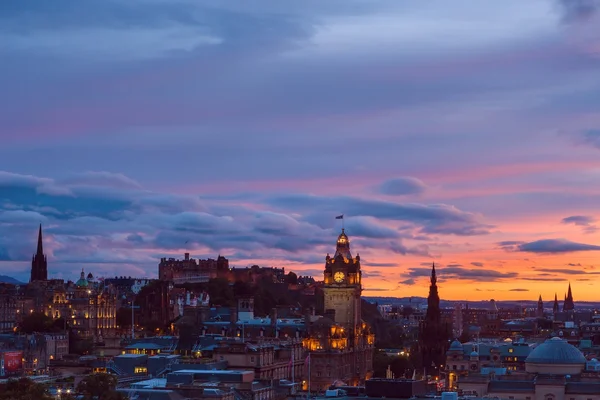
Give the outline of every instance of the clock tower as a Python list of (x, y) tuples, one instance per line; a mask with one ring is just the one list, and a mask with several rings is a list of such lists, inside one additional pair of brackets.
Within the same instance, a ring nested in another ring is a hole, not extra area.
[(358, 254), (353, 259), (350, 249), (350, 245), (348, 237), (343, 229), (337, 240), (335, 256), (331, 257), (327, 253), (324, 274), (324, 308), (326, 314), (334, 311), (335, 323), (344, 326), (351, 332), (355, 332), (360, 326), (362, 322), (361, 317), (361, 295), (362, 291), (361, 280), (360, 257)]

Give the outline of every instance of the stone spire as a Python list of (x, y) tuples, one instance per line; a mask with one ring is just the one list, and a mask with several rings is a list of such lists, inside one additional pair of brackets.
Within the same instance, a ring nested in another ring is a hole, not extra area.
[(428, 306), (426, 316), (426, 320), (431, 323), (440, 323), (440, 302), (437, 285), (437, 279), (435, 265), (433, 262), (430, 282), (430, 286), (428, 298)]
[(555, 292), (555, 297), (553, 307), (553, 313), (555, 314), (559, 312), (560, 310), (559, 303), (557, 298), (557, 294)]
[(537, 316), (538, 318), (542, 318), (543, 316), (543, 312), (544, 308), (543, 307), (543, 303), (541, 295), (539, 295), (539, 297), (537, 307)]
[(570, 283), (569, 282), (568, 290), (563, 307), (563, 311), (570, 311), (574, 310), (574, 302)]
[(33, 256), (31, 269), (30, 282), (39, 281), (47, 281), (47, 259), (43, 251), (43, 244), (42, 227), (40, 223), (38, 234), (37, 249), (35, 256)]

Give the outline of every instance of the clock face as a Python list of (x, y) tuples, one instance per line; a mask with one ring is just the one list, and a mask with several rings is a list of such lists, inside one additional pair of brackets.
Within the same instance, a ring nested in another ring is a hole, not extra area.
[(344, 280), (345, 276), (343, 272), (339, 271), (334, 274), (334, 278), (335, 282), (340, 283)]

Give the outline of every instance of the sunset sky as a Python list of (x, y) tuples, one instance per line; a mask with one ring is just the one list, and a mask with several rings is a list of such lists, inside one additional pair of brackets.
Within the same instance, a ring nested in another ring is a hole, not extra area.
[(39, 223), (44, 225), (50, 276), (76, 280), (82, 267), (98, 276), (125, 275), (155, 277), (160, 257), (182, 257), (187, 250), (196, 258), (227, 256), (232, 266), (276, 266), (321, 278), (326, 253), (333, 254), (341, 223), (334, 216), (343, 214), (353, 253), (359, 252), (363, 261), (365, 296), (426, 296), (431, 262), (439, 266), (440, 292), (443, 299), (553, 299), (555, 291), (561, 299), (570, 281), (575, 300), (600, 300), (596, 286), (600, 272), (600, 10), (595, 0), (394, 0), (212, 1), (186, 0), (0, 1), (0, 273), (27, 281)]

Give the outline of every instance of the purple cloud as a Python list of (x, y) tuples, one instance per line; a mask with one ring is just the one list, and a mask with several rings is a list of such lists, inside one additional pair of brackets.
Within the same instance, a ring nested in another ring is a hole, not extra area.
[(416, 178), (410, 177), (401, 177), (388, 180), (382, 183), (379, 188), (380, 193), (393, 196), (404, 195), (420, 194), (424, 192), (427, 188), (425, 184), (420, 180)]
[(518, 251), (537, 253), (566, 253), (582, 251), (595, 251), (600, 250), (600, 246), (581, 243), (574, 242), (564, 239), (543, 239), (532, 242), (519, 244), (517, 247)]

